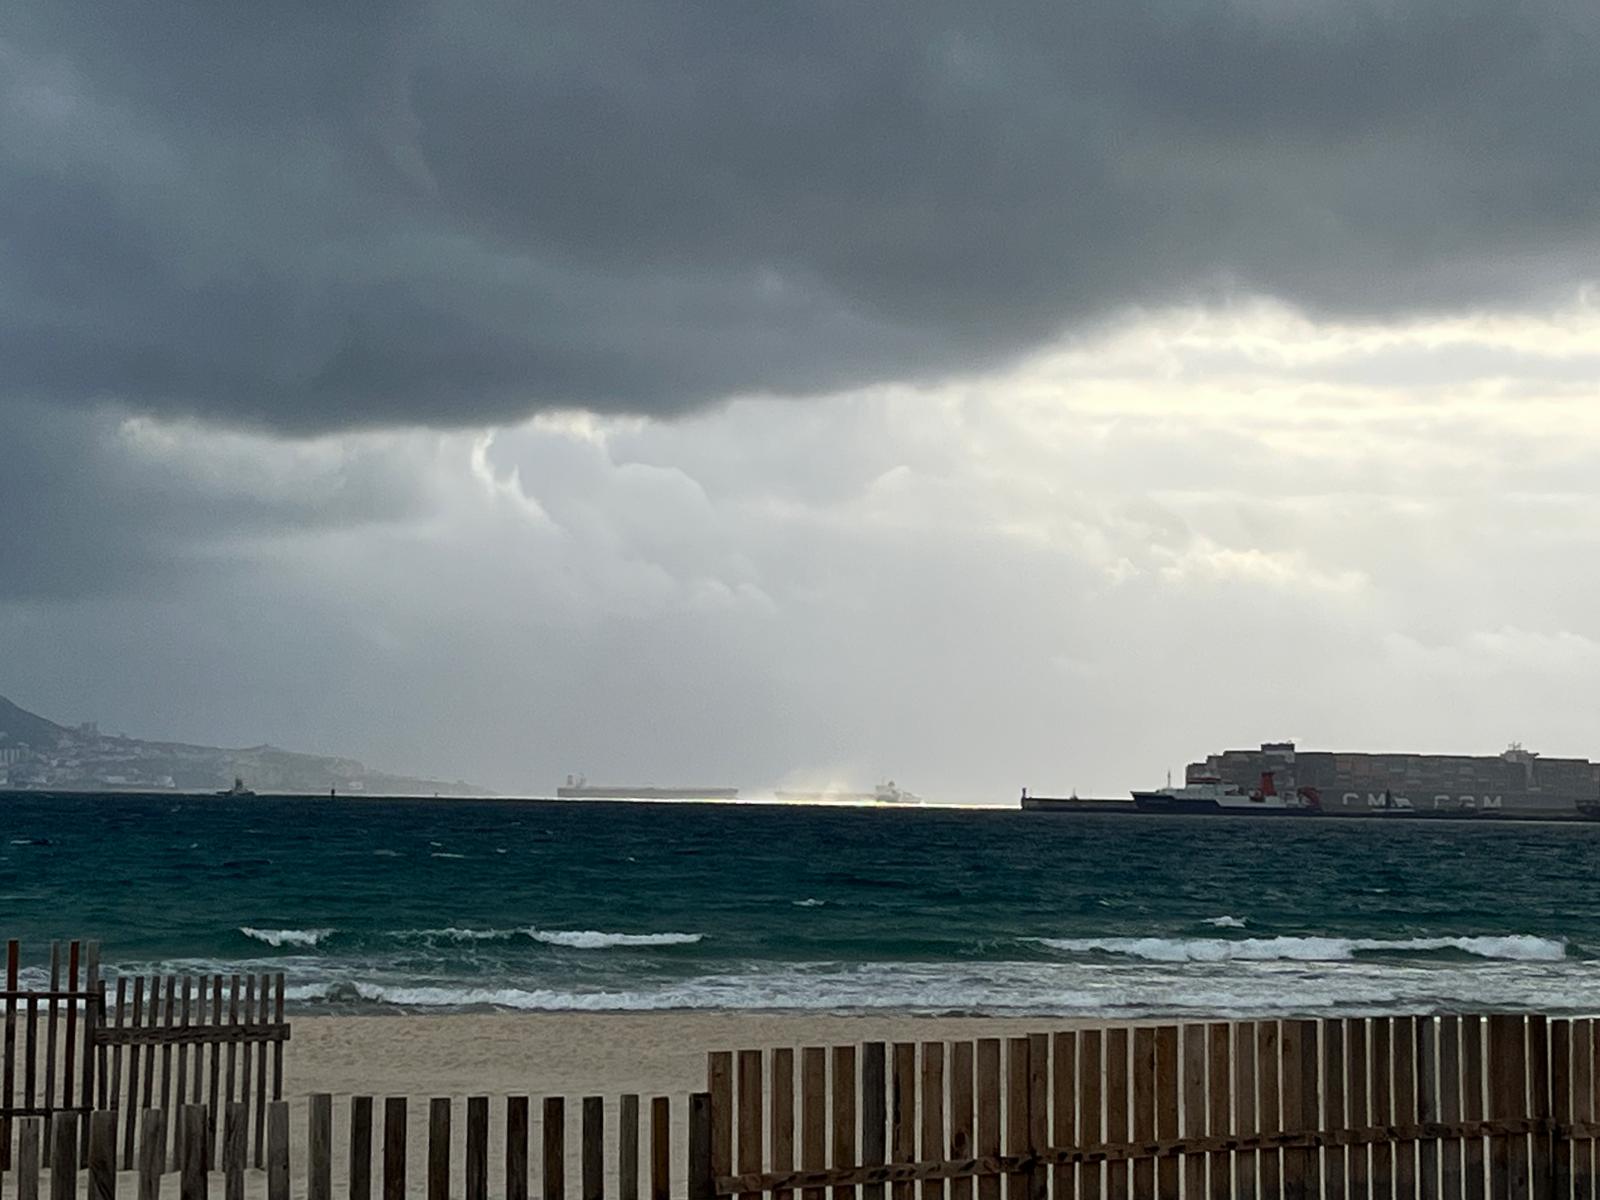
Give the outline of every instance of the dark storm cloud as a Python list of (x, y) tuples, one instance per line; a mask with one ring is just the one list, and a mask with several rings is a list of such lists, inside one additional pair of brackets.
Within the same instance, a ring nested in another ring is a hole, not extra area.
[(1259, 289), (1315, 309), (1367, 313), (1521, 301), (1591, 274), (1600, 220), (1600, 10), (1588, 3), (1317, 2), (821, 5), (102, 5), (23, 0), (0, 30), (0, 388), (43, 401), (117, 397), (138, 407), (296, 431), (407, 423), (449, 425), (508, 419), (551, 405), (665, 414), (747, 390), (793, 393), (984, 366), (1121, 306)]

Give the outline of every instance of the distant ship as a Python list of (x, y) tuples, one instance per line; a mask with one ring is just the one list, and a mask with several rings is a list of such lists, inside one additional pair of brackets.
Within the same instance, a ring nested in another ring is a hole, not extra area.
[(919, 804), (923, 802), (921, 797), (897, 786), (892, 779), (877, 785), (873, 792), (821, 791), (777, 791), (773, 794), (778, 801), (788, 803), (889, 804)]
[(235, 777), (232, 787), (227, 789), (220, 790), (214, 794), (221, 798), (256, 798), (257, 793), (246, 787), (241, 777)]
[(561, 799), (676, 800), (728, 801), (738, 798), (739, 789), (735, 787), (659, 787), (651, 785), (637, 785), (593, 786), (581, 775), (568, 775), (565, 784), (557, 789), (557, 797)]
[(1292, 795), (1278, 794), (1273, 773), (1267, 772), (1262, 775), (1259, 788), (1249, 791), (1214, 777), (1199, 777), (1180, 787), (1170, 786), (1152, 791), (1133, 791), (1132, 801), (1136, 809), (1142, 812), (1193, 815), (1227, 815), (1282, 816), (1313, 815), (1320, 812), (1320, 797), (1314, 788), (1302, 788)]

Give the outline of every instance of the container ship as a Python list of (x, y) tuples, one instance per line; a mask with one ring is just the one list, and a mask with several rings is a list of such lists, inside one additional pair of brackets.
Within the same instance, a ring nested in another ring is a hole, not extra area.
[(557, 788), (556, 796), (560, 799), (638, 800), (727, 801), (735, 800), (739, 794), (738, 787), (660, 787), (652, 785), (612, 785), (602, 786), (590, 785), (584, 777), (568, 775), (564, 785)]
[(1184, 786), (1133, 792), (1128, 800), (1089, 800), (1023, 795), (1023, 809), (1074, 813), (1111, 812), (1180, 814), (1528, 820), (1600, 820), (1600, 765), (1585, 759), (1545, 758), (1516, 744), (1493, 756), (1352, 753), (1298, 750), (1293, 742), (1264, 743), (1256, 750), (1227, 750), (1187, 766)]

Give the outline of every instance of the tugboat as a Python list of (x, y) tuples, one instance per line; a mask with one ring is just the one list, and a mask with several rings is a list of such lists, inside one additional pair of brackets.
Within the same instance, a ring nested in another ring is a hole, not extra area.
[(214, 795), (220, 798), (255, 798), (258, 794), (244, 785), (242, 778), (235, 777), (232, 787), (217, 791)]

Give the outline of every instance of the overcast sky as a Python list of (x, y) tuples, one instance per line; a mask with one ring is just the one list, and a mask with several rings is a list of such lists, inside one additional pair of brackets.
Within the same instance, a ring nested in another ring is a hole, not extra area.
[(155, 737), (348, 753), (374, 766), (538, 793), (576, 770), (599, 782), (868, 786), (887, 776), (932, 799), (1009, 801), (1020, 787), (1122, 795), (1211, 750), (1289, 737), (1311, 747), (1495, 753), (1516, 738), (1545, 753), (1600, 756), (1593, 690), (1600, 648), (1600, 9), (1589, 0), (1100, 3), (163, 5), (21, 0), (0, 27), (0, 693), (45, 715)]

